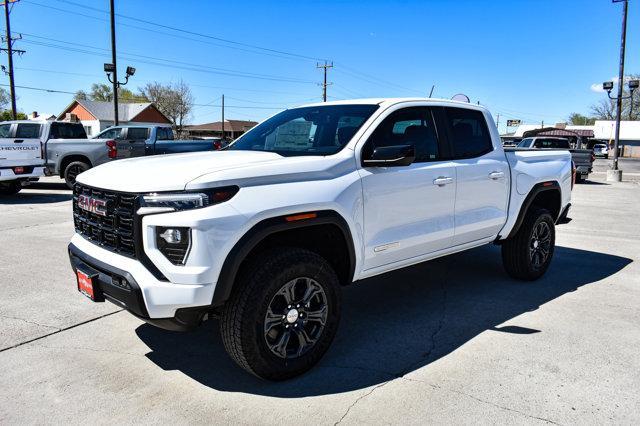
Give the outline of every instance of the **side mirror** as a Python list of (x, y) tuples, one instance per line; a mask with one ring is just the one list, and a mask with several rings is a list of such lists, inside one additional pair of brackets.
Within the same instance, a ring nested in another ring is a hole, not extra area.
[(379, 147), (374, 149), (373, 153), (367, 158), (363, 158), (362, 162), (364, 167), (382, 167), (407, 166), (413, 163), (415, 159), (415, 149), (413, 145), (394, 145), (396, 146)]

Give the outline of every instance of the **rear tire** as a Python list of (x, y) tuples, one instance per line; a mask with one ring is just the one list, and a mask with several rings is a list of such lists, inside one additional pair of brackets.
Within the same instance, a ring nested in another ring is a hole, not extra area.
[(76, 181), (76, 177), (81, 173), (89, 169), (90, 169), (90, 165), (84, 162), (80, 161), (73, 161), (67, 165), (63, 173), (63, 175), (66, 184), (69, 189), (73, 189)]
[(8, 182), (0, 183), (0, 195), (5, 196), (9, 196), (14, 195), (21, 191), (22, 187), (22, 185), (17, 181), (12, 181)]
[(301, 374), (312, 368), (321, 358), (329, 347), (336, 333), (339, 321), (341, 297), (338, 278), (330, 264), (321, 256), (304, 249), (279, 247), (259, 255), (244, 268), (234, 287), (234, 291), (223, 309), (220, 322), (221, 334), (225, 349), (234, 361), (245, 370), (261, 378), (271, 380), (284, 380)]
[(532, 281), (541, 277), (547, 270), (553, 257), (555, 242), (555, 228), (554, 221), (548, 210), (544, 209), (532, 208), (526, 215), (521, 227), (515, 235), (502, 244), (502, 254), (503, 264), (507, 273), (513, 278), (528, 281)]

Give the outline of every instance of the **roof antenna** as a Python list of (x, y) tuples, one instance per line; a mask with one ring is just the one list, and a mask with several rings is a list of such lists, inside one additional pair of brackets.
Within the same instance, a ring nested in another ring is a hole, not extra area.
[(432, 87), (428, 97), (431, 98), (435, 87), (435, 85), (432, 85)]

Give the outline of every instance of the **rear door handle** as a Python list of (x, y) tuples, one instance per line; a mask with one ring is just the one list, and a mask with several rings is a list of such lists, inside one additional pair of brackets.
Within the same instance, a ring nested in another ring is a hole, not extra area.
[(454, 178), (441, 176), (433, 180), (433, 184), (435, 185), (442, 186), (453, 183), (453, 179)]
[(504, 178), (505, 175), (504, 172), (499, 171), (496, 171), (489, 173), (489, 178), (493, 180), (497, 180), (503, 178)]

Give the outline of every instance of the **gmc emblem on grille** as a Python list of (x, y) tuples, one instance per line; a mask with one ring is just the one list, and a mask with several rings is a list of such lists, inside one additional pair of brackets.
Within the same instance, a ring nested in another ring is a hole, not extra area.
[(91, 197), (84, 195), (78, 195), (78, 207), (83, 210), (103, 216), (107, 215), (106, 207), (107, 201)]

